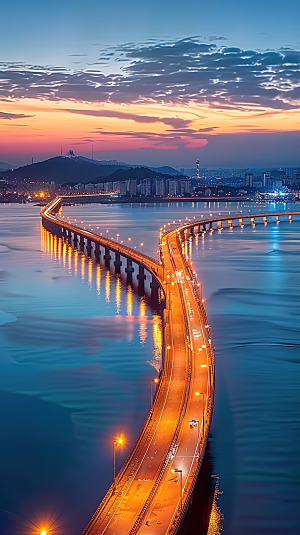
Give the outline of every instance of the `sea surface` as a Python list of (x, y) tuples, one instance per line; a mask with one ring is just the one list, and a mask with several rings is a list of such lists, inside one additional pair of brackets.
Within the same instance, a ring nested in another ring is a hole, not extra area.
[[(125, 460), (149, 410), (151, 380), (159, 370), (161, 333), (158, 311), (121, 278), (40, 228), (39, 208), (31, 205), (0, 205), (0, 533), (4, 535), (32, 534), (52, 524), (54, 534), (79, 535), (112, 481), (112, 443), (116, 435), (123, 434), (128, 444), (117, 453), (117, 468)], [(218, 482), (218, 521), (212, 533), (217, 534), (222, 528), (228, 535), (300, 535), (299, 483), (300, 405), (299, 387), (300, 379), (300, 273), (300, 221), (282, 222), (216, 231), (191, 239), (187, 247), (202, 286), (216, 351), (216, 385), (214, 415), (210, 441), (213, 480)], [(299, 205), (255, 205), (244, 203), (175, 203), (168, 205), (81, 205), (62, 208), (62, 216), (156, 257), (159, 228), (175, 221), (208, 215), (296, 209)]]

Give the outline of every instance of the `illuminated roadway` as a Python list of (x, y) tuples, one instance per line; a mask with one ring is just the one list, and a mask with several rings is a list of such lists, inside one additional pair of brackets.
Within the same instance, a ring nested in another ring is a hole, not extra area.
[[(197, 221), (185, 221), (184, 225), (171, 230), (160, 229), (160, 262), (132, 249), (63, 221), (55, 214), (63, 202), (63, 198), (57, 198), (42, 209), (43, 226), (52, 232), (67, 230), (117, 252), (143, 266), (154, 276), (165, 294), (165, 305), (163, 318), (164, 338), (164, 362), (152, 408), (141, 432), (127, 460), (116, 478), (116, 486), (112, 485), (85, 529), (82, 535), (132, 535), (136, 534), (151, 535), (173, 534), (177, 532), (188, 508), (201, 466), (205, 451), (212, 415), (214, 388), (214, 360), (212, 339), (201, 294), (201, 288), (184, 253), (183, 240), (187, 232), (198, 226), (198, 232), (215, 223), (226, 221), (232, 227), (232, 221), (238, 219), (241, 225), (245, 218), (261, 218), (273, 216), (289, 215), (288, 213), (272, 214), (241, 215)], [(290, 217), (299, 213), (293, 212)]]

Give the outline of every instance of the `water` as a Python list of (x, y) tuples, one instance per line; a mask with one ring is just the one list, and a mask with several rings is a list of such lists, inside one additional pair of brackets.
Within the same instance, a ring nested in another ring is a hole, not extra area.
[(75, 253), (65, 244), (41, 230), (39, 208), (26, 205), (1, 206), (0, 230), (0, 290), (1, 294), (0, 321), (0, 469), (1, 479), (0, 502), (0, 534), (36, 533), (35, 526), (41, 529), (50, 522), (61, 534), (72, 535), (81, 533), (112, 481), (112, 440), (117, 433), (123, 433), (127, 439), (127, 446), (117, 451), (117, 468), (122, 465), (140, 430), (150, 406), (150, 382), (158, 373), (148, 361), (158, 365), (160, 349), (160, 319), (138, 295), (103, 268), (95, 265), (79, 252)]
[[(148, 363), (157, 364), (159, 339), (158, 318), (144, 301), (101, 266), (97, 267), (81, 254), (72, 252), (40, 230), (39, 209), (32, 206), (5, 206), (1, 209), (0, 246), (1, 275), (0, 358), (1, 448), (1, 501), (0, 524), (2, 534), (32, 533), (32, 522), (37, 523), (47, 515), (66, 525), (59, 533), (71, 535), (79, 534), (111, 482), (111, 440), (115, 433), (122, 432), (129, 437), (127, 451), (118, 452), (121, 463), (140, 428), (148, 410), (150, 397), (150, 380), (156, 372)], [(227, 534), (299, 534), (299, 394), (299, 249), (300, 223), (294, 222), (221, 231), (193, 241), (192, 256), (201, 281), (216, 348), (216, 397), (211, 439), (215, 473), (219, 475), (219, 506), (224, 517), (222, 524)], [(273, 210), (273, 206), (257, 206), (232, 203), (178, 203), (174, 205), (91, 205), (63, 208), (64, 215), (156, 257), (159, 227), (171, 221), (204, 214), (246, 211)], [(296, 207), (276, 205), (278, 211)]]

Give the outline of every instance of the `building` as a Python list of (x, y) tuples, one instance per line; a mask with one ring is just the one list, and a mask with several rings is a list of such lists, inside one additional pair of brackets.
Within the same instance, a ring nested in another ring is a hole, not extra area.
[(130, 179), (129, 184), (129, 195), (132, 196), (136, 196), (137, 192), (137, 183), (136, 179)]
[(121, 181), (120, 184), (120, 195), (122, 196), (126, 196), (127, 194), (127, 185), (126, 181)]
[(165, 179), (157, 178), (155, 178), (154, 181), (153, 187), (155, 196), (164, 196), (165, 194)]
[(112, 187), (113, 187), (113, 191), (117, 193), (120, 193), (120, 181), (114, 181)]
[(168, 179), (167, 182), (168, 189), (168, 193), (169, 195), (174, 196), (178, 195), (178, 180), (176, 179)]
[(93, 193), (95, 189), (95, 185), (91, 183), (87, 183), (89, 184), (85, 184), (85, 191), (89, 193)]
[(95, 184), (95, 192), (98, 193), (102, 192), (104, 187), (104, 184), (102, 183), (99, 183)]
[(270, 184), (271, 172), (268, 171), (263, 173), (262, 182), (262, 186), (265, 187), (269, 187)]
[(191, 181), (192, 180), (181, 180), (179, 181), (180, 189), (180, 193), (181, 195), (190, 194), (192, 190)]
[(254, 181), (254, 177), (253, 173), (245, 173), (244, 178), (244, 186), (253, 187)]
[(140, 194), (143, 196), (151, 196), (152, 194), (152, 180), (149, 178), (144, 178), (146, 179), (141, 179), (140, 184)]
[(107, 193), (111, 192), (113, 189), (113, 183), (111, 182), (105, 182), (104, 185), (104, 192)]

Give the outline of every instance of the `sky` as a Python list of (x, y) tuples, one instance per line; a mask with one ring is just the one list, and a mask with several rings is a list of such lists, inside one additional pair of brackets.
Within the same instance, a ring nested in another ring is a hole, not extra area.
[(134, 0), (91, 1), (65, 0), (46, 2), (16, 0), (2, 6), (0, 41), (0, 161), (21, 165), (59, 155), (62, 142), (64, 155), (71, 149), (77, 154), (91, 157), (93, 147), (96, 159), (115, 159), (135, 164), (195, 167), (195, 160), (199, 157), (201, 167), (300, 167), (300, 37), (299, 28), (300, 2), (293, 0), (283, 3), (276, 0), (254, 0), (250, 3), (234, 0), (207, 2), (188, 0), (180, 3), (168, 0), (153, 0), (147, 3)]

